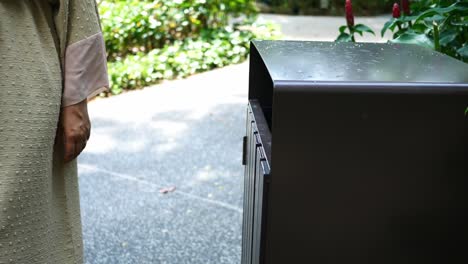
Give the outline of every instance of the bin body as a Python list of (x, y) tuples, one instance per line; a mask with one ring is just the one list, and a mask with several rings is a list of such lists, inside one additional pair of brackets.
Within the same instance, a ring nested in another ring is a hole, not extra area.
[(266, 206), (262, 206), (267, 204), (270, 175), (271, 149), (271, 134), (263, 112), (257, 100), (253, 100), (249, 102), (247, 113), (247, 131), (244, 140), (244, 156), (243, 158), (245, 167), (244, 192), (243, 242), (242, 259), (242, 263), (263, 263), (265, 248), (264, 239), (266, 223)]
[(246, 176), (244, 208), (243, 248), (242, 263), (467, 263), (468, 227), (468, 132), (468, 65), (448, 57), (416, 46), (405, 45), (272, 41), (252, 42), (248, 120), (245, 150)]

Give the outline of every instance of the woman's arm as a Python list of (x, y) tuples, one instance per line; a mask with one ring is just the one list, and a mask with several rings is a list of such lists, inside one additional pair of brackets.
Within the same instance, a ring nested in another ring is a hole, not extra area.
[(56, 28), (60, 40), (64, 85), (62, 97), (62, 109), (60, 117), (58, 141), (59, 139), (64, 147), (64, 158), (66, 162), (73, 160), (83, 151), (90, 136), (91, 127), (87, 109), (87, 101), (86, 100), (109, 88), (105, 47), (95, 0), (60, 0), (55, 19)]

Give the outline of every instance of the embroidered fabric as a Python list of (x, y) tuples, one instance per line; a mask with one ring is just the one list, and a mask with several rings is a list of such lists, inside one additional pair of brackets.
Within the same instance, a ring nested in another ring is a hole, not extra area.
[(65, 64), (64, 75), (65, 81), (62, 99), (62, 107), (69, 106), (80, 102), (88, 98), (89, 99), (106, 90), (109, 88), (109, 82), (107, 68), (106, 54), (103, 36), (101, 32), (74, 43), (67, 47), (65, 57)]

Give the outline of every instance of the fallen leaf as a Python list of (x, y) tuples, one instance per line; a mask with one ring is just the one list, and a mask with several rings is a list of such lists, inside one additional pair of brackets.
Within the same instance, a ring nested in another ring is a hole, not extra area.
[(174, 192), (176, 189), (176, 187), (174, 186), (170, 187), (160, 189), (159, 193), (160, 192), (162, 194), (168, 194), (166, 193)]

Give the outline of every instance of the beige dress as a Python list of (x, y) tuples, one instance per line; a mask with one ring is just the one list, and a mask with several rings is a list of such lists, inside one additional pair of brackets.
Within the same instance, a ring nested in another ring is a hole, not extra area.
[(82, 243), (76, 161), (64, 164), (60, 143), (55, 141), (60, 108), (77, 103), (109, 86), (106, 71), (105, 52), (94, 0), (0, 0), (0, 263), (30, 264), (35, 263), (82, 263)]

